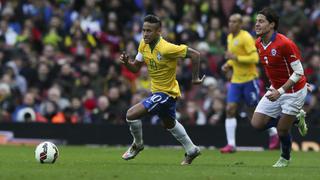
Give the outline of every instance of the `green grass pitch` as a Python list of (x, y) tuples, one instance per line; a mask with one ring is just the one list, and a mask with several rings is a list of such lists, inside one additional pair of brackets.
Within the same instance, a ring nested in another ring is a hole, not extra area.
[(134, 159), (130, 161), (125, 161), (120, 158), (122, 154), (127, 148), (103, 147), (73, 146), (58, 146), (60, 152), (60, 156), (55, 164), (38, 164), (34, 158), (34, 151), (35, 147), (25, 146), (0, 146), (0, 180), (43, 180), (52, 179), (56, 180), (63, 179), (67, 180), (98, 179), (102, 179), (107, 180), (111, 179), (140, 180), (172, 180), (176, 179), (181, 180), (226, 180), (233, 179), (242, 180), (259, 179), (274, 180), (278, 179), (285, 180), (305, 180), (320, 179), (320, 154), (316, 152), (293, 152), (290, 167), (278, 169), (270, 167), (279, 158), (279, 151), (249, 152), (239, 152), (232, 154), (221, 154), (216, 150), (203, 149), (202, 154), (189, 166), (181, 166), (180, 163), (183, 158), (184, 153), (182, 149), (170, 148), (146, 148)]

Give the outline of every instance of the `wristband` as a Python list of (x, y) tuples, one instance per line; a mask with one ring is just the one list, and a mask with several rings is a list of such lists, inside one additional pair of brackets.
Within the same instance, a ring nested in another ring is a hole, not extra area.
[(285, 91), (282, 87), (276, 90), (281, 94), (279, 95), (281, 95), (285, 93)]

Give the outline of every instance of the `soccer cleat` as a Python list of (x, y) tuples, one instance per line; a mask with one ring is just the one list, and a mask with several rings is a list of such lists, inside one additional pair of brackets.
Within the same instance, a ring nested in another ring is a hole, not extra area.
[(236, 148), (234, 146), (230, 145), (227, 145), (219, 150), (221, 151), (219, 152), (224, 153), (232, 153), (236, 152)]
[(183, 161), (182, 160), (181, 165), (190, 165), (194, 159), (200, 155), (201, 154), (200, 149), (199, 147), (195, 147), (195, 149), (194, 153), (193, 153), (189, 155), (186, 153), (185, 152), (185, 157)]
[(280, 142), (279, 138), (277, 134), (270, 136), (269, 139), (269, 149), (272, 150), (278, 149), (280, 146)]
[(296, 116), (296, 117), (298, 120), (297, 126), (300, 134), (303, 136), (305, 136), (307, 134), (308, 130), (308, 129), (307, 125), (305, 121), (306, 113), (305, 111), (301, 109), (299, 113)]
[(290, 160), (286, 160), (285, 158), (281, 157), (279, 159), (272, 167), (279, 168), (287, 167), (289, 164)]
[(134, 158), (135, 158), (136, 155), (138, 155), (138, 153), (144, 149), (144, 148), (143, 144), (138, 146), (137, 144), (133, 143), (129, 148), (122, 156), (123, 159), (126, 160), (130, 160)]

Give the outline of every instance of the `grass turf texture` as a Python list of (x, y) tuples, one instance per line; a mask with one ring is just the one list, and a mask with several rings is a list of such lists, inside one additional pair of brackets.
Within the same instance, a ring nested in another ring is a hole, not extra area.
[(201, 155), (189, 166), (181, 166), (180, 163), (183, 158), (184, 153), (182, 149), (167, 148), (146, 148), (134, 159), (130, 161), (125, 161), (120, 158), (122, 154), (127, 148), (101, 147), (73, 146), (59, 146), (60, 156), (55, 164), (39, 164), (34, 158), (34, 151), (35, 147), (15, 146), (0, 146), (0, 179), (7, 180), (23, 179), (28, 180), (66, 179), (70, 180), (89, 179), (128, 179), (132, 180), (137, 179), (142, 180), (157, 179), (166, 180), (181, 179), (204, 180), (215, 179), (223, 180), (235, 179), (239, 180), (256, 179), (276, 180), (277, 179), (292, 179), (303, 180), (320, 179), (320, 154), (315, 152), (293, 152), (292, 160), (289, 167), (279, 169), (270, 167), (279, 157), (279, 151), (249, 152), (239, 152), (232, 154), (221, 154), (216, 150), (211, 150), (203, 149)]

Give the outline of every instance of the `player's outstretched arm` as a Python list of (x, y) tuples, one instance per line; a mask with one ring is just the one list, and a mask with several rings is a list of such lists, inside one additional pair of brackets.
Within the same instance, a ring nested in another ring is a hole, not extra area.
[(120, 56), (119, 61), (127, 67), (125, 68), (128, 68), (131, 72), (136, 73), (139, 71), (143, 64), (144, 63), (136, 60), (132, 61), (130, 61), (129, 56), (125, 53), (127, 52), (122, 52)]
[(191, 48), (188, 48), (187, 55), (187, 56), (192, 58), (192, 83), (194, 84), (198, 84), (202, 83), (205, 77), (205, 75), (202, 76), (202, 78), (199, 78), (200, 59), (200, 52)]

